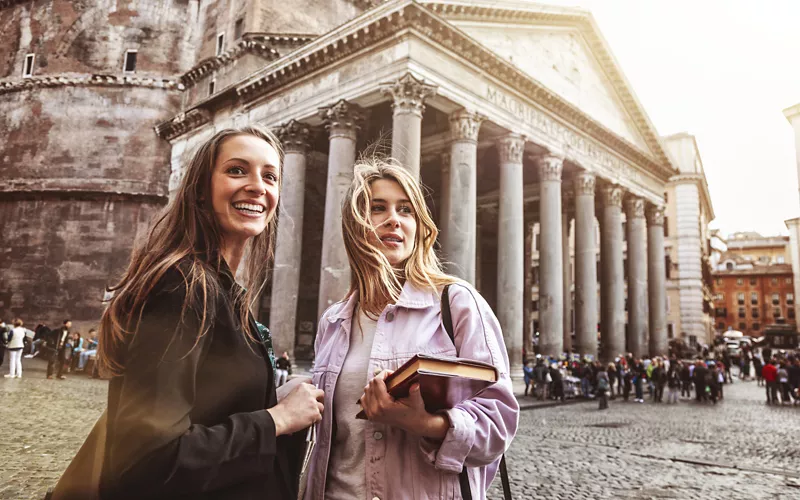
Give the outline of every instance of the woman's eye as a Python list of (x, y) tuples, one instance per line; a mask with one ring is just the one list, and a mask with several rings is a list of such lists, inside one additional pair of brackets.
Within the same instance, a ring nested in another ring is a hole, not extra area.
[(402, 213), (410, 214), (414, 212), (410, 206), (401, 206), (398, 211)]
[(384, 207), (379, 205), (374, 205), (376, 206), (372, 206), (371, 210), (373, 213), (382, 212), (384, 209)]
[(264, 174), (263, 178), (269, 180), (273, 182), (277, 182), (278, 179), (276, 174), (269, 172), (271, 173), (268, 173)]
[(241, 175), (245, 173), (243, 168), (238, 166), (234, 166), (234, 167), (229, 168), (227, 172), (236, 175)]

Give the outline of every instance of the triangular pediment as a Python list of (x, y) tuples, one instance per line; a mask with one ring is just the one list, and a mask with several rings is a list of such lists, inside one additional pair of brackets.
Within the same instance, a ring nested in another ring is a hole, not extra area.
[(501, 27), (496, 23), (452, 22), (460, 29), (500, 57), (514, 65), (549, 89), (580, 109), (595, 120), (650, 155), (654, 155), (643, 134), (621, 100), (614, 86), (577, 28), (553, 26), (505, 25)]

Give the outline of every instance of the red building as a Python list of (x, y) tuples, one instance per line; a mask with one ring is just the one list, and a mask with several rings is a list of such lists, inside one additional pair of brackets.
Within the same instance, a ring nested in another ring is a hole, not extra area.
[(753, 265), (743, 269), (718, 270), (713, 273), (715, 295), (714, 299), (716, 322), (716, 329), (722, 333), (730, 327), (752, 337), (762, 337), (765, 326), (776, 324), (790, 325), (795, 329), (797, 325), (794, 308), (794, 293), (791, 264), (773, 264), (771, 265)]

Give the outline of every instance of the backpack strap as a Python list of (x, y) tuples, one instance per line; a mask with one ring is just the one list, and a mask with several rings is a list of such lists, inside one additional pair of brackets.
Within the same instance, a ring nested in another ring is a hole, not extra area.
[[(441, 297), (441, 309), (443, 326), (455, 348), (454, 331), (450, 307), (449, 294), (449, 285), (446, 285), (443, 289)], [(504, 499), (511, 500), (511, 492), (504, 453), (501, 458), (500, 465), (501, 480), (503, 489)], [(472, 500), (471, 490), (466, 466), (463, 466), (459, 478), (461, 492), (463, 500)]]

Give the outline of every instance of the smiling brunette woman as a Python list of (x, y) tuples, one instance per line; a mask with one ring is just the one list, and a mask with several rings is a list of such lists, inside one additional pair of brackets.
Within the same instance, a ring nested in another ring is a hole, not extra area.
[[(113, 377), (109, 385), (107, 438), (99, 491), (102, 499), (296, 499), (299, 459), (293, 456), (300, 448), (290, 435), (321, 419), (323, 393), (307, 383), (294, 383), (276, 394), (273, 367), (250, 310), (264, 282), (273, 251), (281, 177), (282, 152), (275, 136), (257, 127), (221, 131), (197, 149), (175, 198), (152, 227), (146, 242), (134, 251), (128, 270), (118, 285), (110, 289), (114, 294), (101, 321), (99, 355), (102, 368)], [(241, 265), (246, 266), (247, 288), (241, 286), (233, 279)]]
[[(442, 272), (433, 248), (438, 232), (432, 220), (417, 180), (401, 167), (376, 159), (356, 165), (353, 181), (342, 209), (343, 235), (351, 269), (351, 288), (345, 300), (330, 307), (321, 318), (315, 347), (314, 383), (325, 391), (326, 411), (318, 428), (318, 442), (311, 459), (305, 499), (318, 500), (378, 498), (386, 500), (461, 498), (465, 488), (469, 488), (473, 499), (482, 499), (498, 468), (500, 458), (516, 433), (519, 407), (508, 375), (508, 360), (499, 323), (487, 303), (472, 286)], [(383, 379), (417, 353), (468, 358), (493, 364), (499, 371), (499, 381), (453, 409), (433, 414), (426, 412), (418, 387), (412, 387), (409, 399), (395, 400), (388, 393)], [(455, 340), (450, 338), (442, 322), (441, 293), (447, 285)], [(356, 420), (359, 400), (369, 420)], [(470, 485), (461, 487), (459, 475), (464, 468)]]

